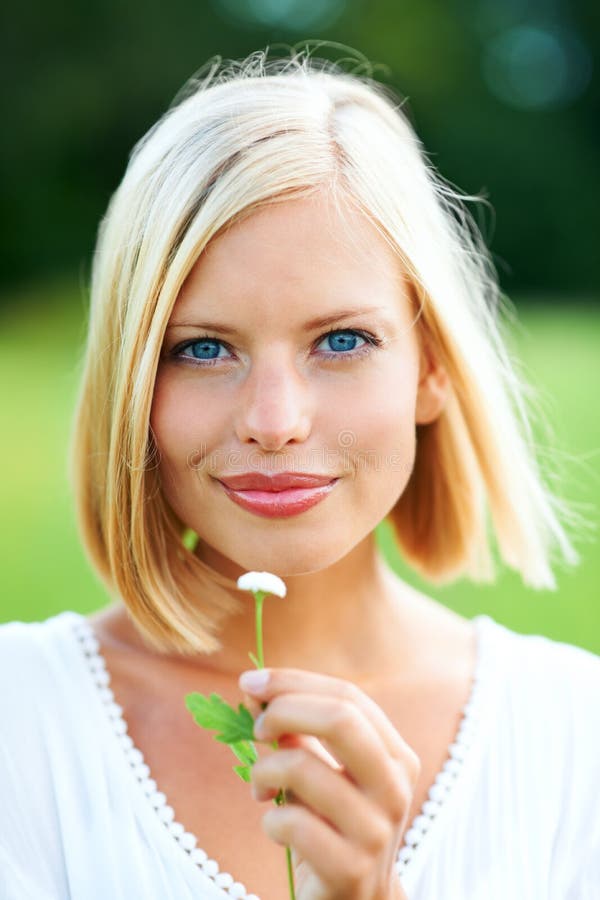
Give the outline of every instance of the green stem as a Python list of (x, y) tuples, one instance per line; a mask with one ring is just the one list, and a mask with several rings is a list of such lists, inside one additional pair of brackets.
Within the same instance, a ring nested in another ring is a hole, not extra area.
[[(257, 650), (257, 656), (258, 668), (264, 668), (263, 638), (262, 631), (262, 616), (263, 604), (266, 594), (262, 591), (253, 592), (255, 599), (256, 640)], [(290, 895), (290, 900), (296, 900), (292, 860), (290, 846), (285, 846), (288, 880)], [(274, 799), (275, 805), (281, 805), (285, 804), (285, 792), (282, 788)], [(273, 741), (272, 745), (274, 749), (278, 749), (278, 741)], [(266, 702), (260, 704), (264, 710), (268, 706)]]
[(261, 591), (255, 593), (256, 632), (257, 656), (259, 664), (259, 668), (264, 668), (263, 640), (262, 629), (262, 612), (265, 593)]
[(296, 900), (295, 890), (294, 883), (294, 876), (292, 864), (291, 851), (289, 846), (286, 846), (286, 857), (287, 863), (288, 879), (290, 894), (290, 900)]
[[(290, 900), (296, 900), (294, 881), (294, 877), (292, 861), (291, 850), (289, 846), (286, 846), (286, 856), (288, 879), (290, 894)], [(286, 801), (285, 790), (281, 788), (274, 800), (277, 806), (284, 805)], [(274, 742), (273, 746), (277, 748), (277, 742)]]

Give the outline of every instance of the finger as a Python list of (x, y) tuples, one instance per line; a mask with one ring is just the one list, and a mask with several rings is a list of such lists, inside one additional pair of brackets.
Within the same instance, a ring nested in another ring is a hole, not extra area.
[(240, 687), (257, 699), (268, 702), (282, 693), (311, 693), (337, 697), (355, 704), (369, 721), (383, 742), (391, 756), (402, 759), (416, 755), (410, 746), (406, 743), (382, 710), (371, 698), (356, 686), (352, 682), (299, 669), (265, 669), (260, 670), (268, 680), (258, 691), (242, 683), (244, 672), (240, 677)]
[(351, 896), (354, 889), (366, 875), (368, 867), (373, 863), (354, 846), (348, 843), (328, 825), (304, 807), (291, 804), (287, 804), (270, 810), (262, 817), (262, 827), (266, 834), (279, 845), (292, 847), (312, 869), (325, 885), (335, 887), (337, 897)]
[(335, 771), (343, 771), (343, 767), (338, 762), (326, 749), (318, 739), (309, 735), (288, 734), (281, 736), (278, 740), (279, 747), (289, 749), (298, 748), (302, 748), (310, 752), (319, 759), (326, 763)]
[[(290, 734), (281, 736), (279, 740), (279, 747), (303, 747), (311, 752), (316, 756), (326, 762), (333, 768), (337, 770), (343, 768), (337, 761), (315, 737), (306, 735)], [(250, 695), (244, 694), (244, 703), (255, 720), (264, 710), (264, 702), (261, 703)]]
[(253, 791), (257, 800), (269, 800), (282, 788), (293, 793), (293, 803), (302, 803), (319, 816), (348, 840), (372, 854), (380, 853), (394, 837), (395, 829), (372, 803), (341, 774), (302, 748), (281, 750), (255, 763), (251, 775)]
[[(326, 749), (322, 743), (316, 738), (308, 735), (289, 734), (281, 736), (278, 740), (279, 747), (286, 748), (303, 747), (328, 764), (335, 770), (341, 770), (342, 766), (337, 761)], [(255, 720), (264, 710), (265, 704), (258, 701), (250, 695), (244, 694), (244, 703), (252, 715)]]
[(405, 813), (406, 797), (413, 794), (413, 771), (401, 760), (393, 759), (387, 752), (371, 723), (356, 706), (347, 701), (342, 701), (335, 697), (296, 693), (277, 696), (271, 701), (255, 726), (256, 739), (268, 741), (276, 740), (283, 734), (296, 733), (309, 734), (326, 741), (327, 745), (358, 787), (362, 790), (395, 821)]
[(244, 704), (247, 708), (252, 716), (253, 719), (256, 719), (261, 713), (265, 707), (264, 701), (261, 702), (251, 695), (249, 694), (244, 694)]

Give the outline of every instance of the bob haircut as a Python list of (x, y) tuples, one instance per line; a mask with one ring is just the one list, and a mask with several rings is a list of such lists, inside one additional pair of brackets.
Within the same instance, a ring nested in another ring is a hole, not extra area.
[(228, 226), (267, 204), (327, 189), (332, 198), (349, 202), (366, 215), (398, 256), (410, 284), (419, 336), (427, 336), (449, 376), (452, 391), (439, 419), (417, 427), (417, 457), (407, 487), (388, 516), (402, 556), (424, 577), (437, 584), (465, 575), (477, 581), (495, 580), (491, 541), (495, 537), (500, 558), (534, 588), (556, 588), (550, 557), (555, 549), (571, 565), (579, 559), (561, 523), (569, 511), (543, 482), (535, 454), (526, 396), (530, 390), (517, 373), (502, 336), (504, 306), (489, 253), (463, 201), (480, 199), (461, 195), (435, 172), (394, 94), (369, 76), (345, 72), (340, 65), (292, 50), (289, 58), (268, 59), (268, 50), (225, 64), (217, 57), (179, 93), (172, 106), (134, 147), (124, 176), (101, 223), (92, 268), (89, 326), (71, 438), (70, 465), (78, 527), (90, 561), (112, 595), (123, 600), (143, 639), (155, 650), (189, 655), (219, 650), (218, 627), (223, 617), (240, 610), (243, 598), (235, 583), (209, 568), (184, 541), (186, 528), (161, 493), (158, 451), (149, 425), (154, 385), (165, 328), (184, 280), (210, 240)]

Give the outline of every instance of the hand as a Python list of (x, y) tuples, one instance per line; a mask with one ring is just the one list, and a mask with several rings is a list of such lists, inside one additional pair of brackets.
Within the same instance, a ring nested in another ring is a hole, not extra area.
[(263, 830), (276, 843), (291, 847), (294, 862), (297, 900), (402, 900), (406, 898), (394, 866), (421, 766), (418, 756), (403, 739), (377, 704), (353, 683), (300, 669), (262, 669), (270, 675), (266, 688), (251, 693), (250, 710), (259, 713), (263, 702), (268, 703), (260, 723), (255, 724), (256, 740), (268, 742), (278, 741), (278, 749), (256, 761), (250, 778), (255, 798), (262, 801), (274, 798), (282, 787), (286, 792), (286, 804), (270, 809), (262, 819)]

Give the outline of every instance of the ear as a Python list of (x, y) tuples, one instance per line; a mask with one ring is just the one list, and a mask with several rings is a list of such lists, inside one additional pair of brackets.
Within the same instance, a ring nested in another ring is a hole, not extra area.
[(435, 355), (430, 344), (425, 342), (420, 351), (420, 364), (419, 383), (417, 392), (415, 416), (416, 424), (427, 424), (436, 420), (442, 412), (447, 400), (449, 389), (449, 381), (448, 374)]

